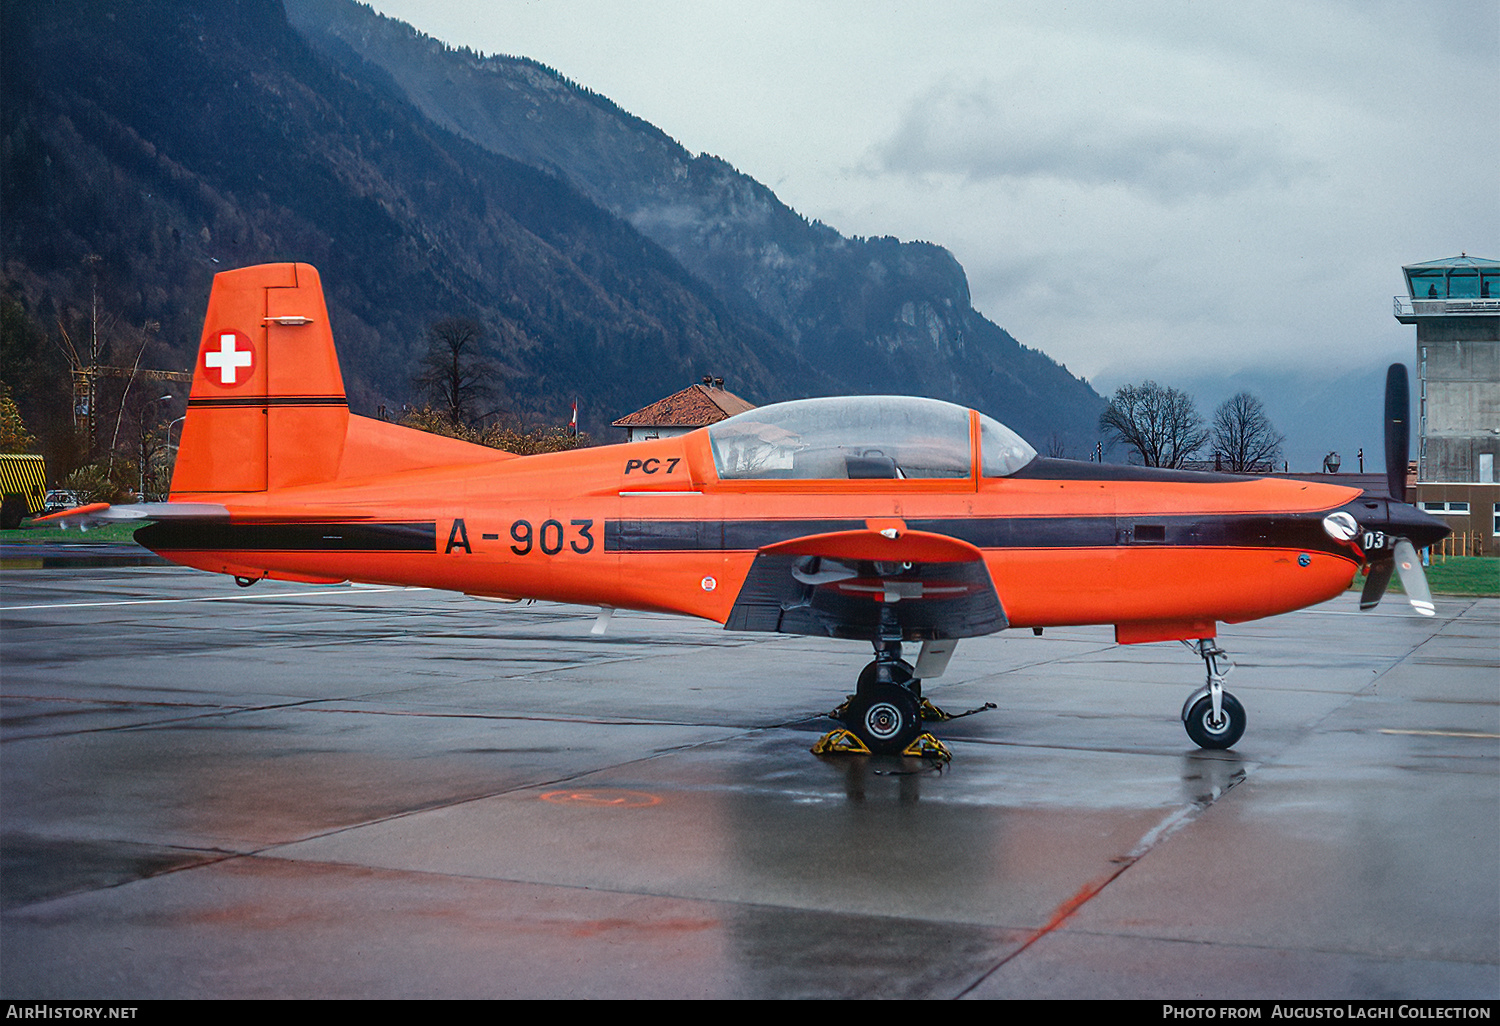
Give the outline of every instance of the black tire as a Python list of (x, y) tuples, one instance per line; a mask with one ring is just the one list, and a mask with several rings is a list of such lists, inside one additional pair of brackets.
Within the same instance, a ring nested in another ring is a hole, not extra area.
[(1182, 722), (1186, 723), (1193, 706), (1196, 702), (1210, 694), (1209, 688), (1205, 686), (1200, 688), (1189, 695), (1182, 706), (1181, 713), (1181, 718)]
[(1248, 722), (1244, 708), (1232, 694), (1223, 692), (1221, 704), (1223, 718), (1221, 723), (1215, 725), (1212, 720), (1212, 701), (1210, 696), (1204, 695), (1192, 704), (1184, 721), (1185, 728), (1191, 740), (1201, 748), (1221, 750), (1230, 748), (1242, 737)]
[(877, 683), (859, 693), (849, 702), (845, 716), (845, 725), (875, 754), (901, 754), (921, 732), (921, 721), (917, 699), (902, 686)]

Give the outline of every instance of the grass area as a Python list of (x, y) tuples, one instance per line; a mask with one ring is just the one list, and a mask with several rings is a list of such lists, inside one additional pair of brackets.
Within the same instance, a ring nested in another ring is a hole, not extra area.
[[(1434, 594), (1482, 596), (1500, 596), (1500, 558), (1484, 557), (1449, 557), (1444, 561), (1435, 558), (1429, 567), (1424, 568), (1429, 585)], [(1388, 587), (1388, 593), (1405, 594), (1398, 576), (1394, 574)], [(1352, 586), (1354, 590), (1363, 589), (1365, 577), (1357, 573)]]
[[(1435, 561), (1425, 570), (1433, 593), (1446, 594), (1500, 596), (1500, 558), (1486, 557), (1450, 557), (1445, 561)], [(1395, 583), (1399, 587), (1399, 578)]]
[(7, 544), (83, 544), (132, 543), (134, 532), (145, 525), (144, 521), (100, 525), (85, 532), (75, 528), (63, 530), (54, 525), (47, 524), (28, 527), (25, 521), (19, 530), (0, 530), (0, 542)]

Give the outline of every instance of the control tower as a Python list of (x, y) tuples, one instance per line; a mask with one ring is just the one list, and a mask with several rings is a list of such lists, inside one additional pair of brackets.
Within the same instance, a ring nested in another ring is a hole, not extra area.
[(1500, 539), (1500, 481), (1496, 476), (1496, 458), (1500, 451), (1500, 261), (1462, 255), (1403, 267), (1409, 295), (1394, 297), (1394, 313), (1400, 323), (1416, 325), (1418, 402), (1416, 444), (1418, 488), (1416, 498), (1424, 510), (1444, 516), (1456, 532), (1479, 533), (1479, 545), (1486, 554), (1494, 554)]

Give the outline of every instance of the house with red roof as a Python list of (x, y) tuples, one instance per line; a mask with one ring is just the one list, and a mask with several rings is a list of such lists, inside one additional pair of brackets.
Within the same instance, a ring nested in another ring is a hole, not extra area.
[(684, 434), (701, 427), (713, 424), (739, 413), (754, 409), (754, 405), (723, 388), (723, 379), (704, 376), (701, 384), (695, 384), (612, 422), (612, 426), (625, 428), (628, 442), (670, 437)]

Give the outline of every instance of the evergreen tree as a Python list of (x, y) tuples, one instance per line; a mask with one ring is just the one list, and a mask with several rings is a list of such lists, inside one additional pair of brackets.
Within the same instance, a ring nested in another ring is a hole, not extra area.
[(0, 381), (0, 453), (26, 453), (34, 451), (36, 440), (26, 429), (20, 413), (5, 384)]

